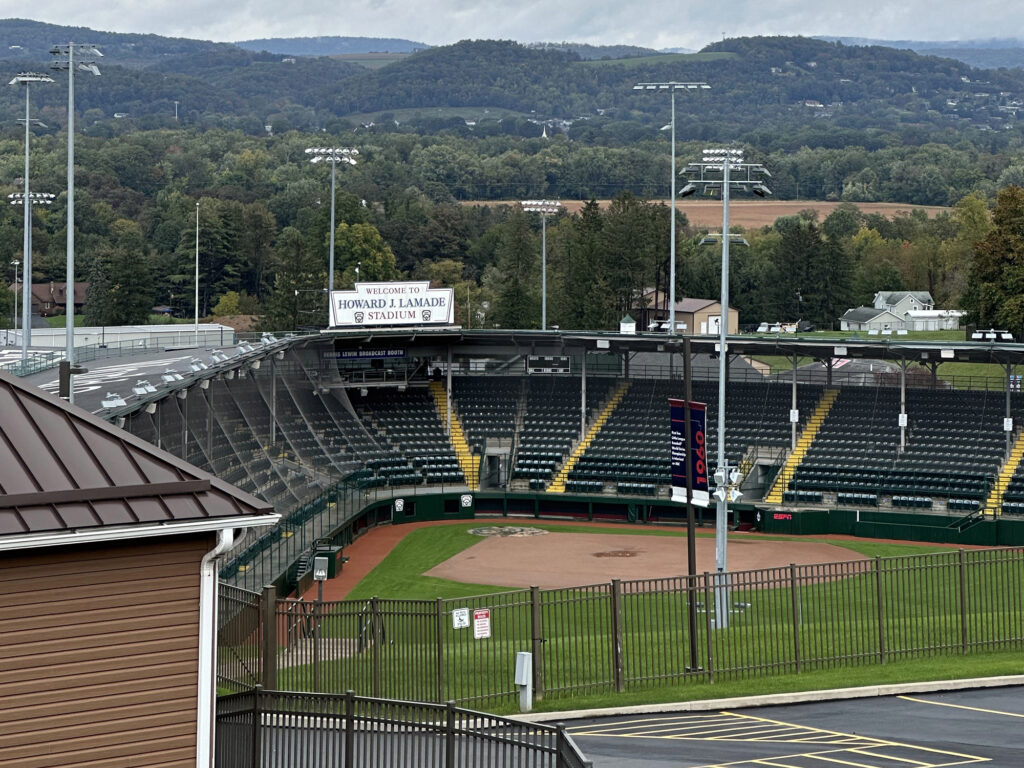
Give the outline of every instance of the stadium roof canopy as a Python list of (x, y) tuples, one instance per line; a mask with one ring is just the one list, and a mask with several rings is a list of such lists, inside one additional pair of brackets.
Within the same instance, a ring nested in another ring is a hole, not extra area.
[[(683, 336), (668, 337), (663, 333), (620, 334), (613, 332), (593, 332), (518, 330), (467, 330), (456, 328), (327, 330), (319, 337), (335, 339), (337, 345), (352, 347), (370, 347), (415, 345), (419, 347), (454, 347), (454, 353), (478, 352), (532, 354), (569, 354), (580, 351), (655, 352), (682, 351)], [(950, 361), (1007, 364), (1024, 363), (1024, 344), (992, 341), (921, 341), (899, 337), (858, 337), (796, 336), (782, 333), (771, 335), (730, 335), (727, 341), (729, 353), (754, 356), (796, 356), (816, 359), (847, 358), (893, 361), (938, 362)], [(717, 352), (718, 336), (690, 336), (693, 353), (706, 354)]]

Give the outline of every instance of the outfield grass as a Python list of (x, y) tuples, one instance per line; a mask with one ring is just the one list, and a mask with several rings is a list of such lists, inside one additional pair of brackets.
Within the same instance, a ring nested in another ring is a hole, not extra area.
[[(685, 674), (689, 644), (686, 594), (667, 580), (642, 592), (622, 591), (620, 634), (626, 692), (614, 693), (613, 622), (608, 587), (543, 591), (537, 604), (532, 603), (529, 591), (482, 584), (462, 584), (424, 576), (423, 572), (481, 540), (467, 531), (481, 522), (414, 529), (324, 620), (320, 631), (326, 646), (360, 642), (360, 652), (321, 660), (316, 675), (310, 662), (281, 670), (283, 688), (340, 691), (350, 686), (362, 693), (398, 698), (455, 699), (466, 705), (498, 712), (514, 712), (516, 696), (511, 681), (515, 652), (530, 649), (533, 621), (541, 621), (545, 699), (537, 709), (560, 709), (696, 699), (934, 679), (980, 677), (1023, 672), (1019, 650), (995, 651), (1016, 644), (1018, 613), (1004, 587), (1024, 581), (1019, 561), (995, 561), (958, 576), (953, 554), (913, 562), (913, 567), (887, 566), (881, 577), (869, 563), (862, 572), (812, 579), (791, 589), (781, 568), (773, 581), (734, 584), (733, 600), (747, 603), (724, 630), (710, 630), (710, 617), (701, 606), (695, 645), (700, 660), (713, 659), (715, 679)], [(922, 546), (865, 540), (828, 540), (867, 558), (950, 552), (949, 546)], [(529, 521), (549, 531), (684, 537), (685, 530), (647, 526), (586, 527)], [(451, 626), (452, 608), (489, 608), (495, 633), (485, 642)], [(375, 614), (382, 634), (366, 643), (366, 638)], [(967, 627), (961, 627), (960, 588), (965, 589)], [(714, 597), (710, 592), (696, 595), (698, 607)], [(809, 537), (763, 537), (775, 540), (807, 541)], [(965, 632), (974, 648), (960, 645)]]
[[(427, 571), (482, 540), (467, 531), (487, 523), (477, 522), (421, 528), (410, 532), (381, 563), (356, 585), (347, 599), (358, 600), (373, 597), (407, 599), (428, 599), (470, 596), (508, 590), (507, 586), (460, 583), (422, 575)], [(685, 529), (635, 525), (611, 528), (600, 526), (587, 527), (530, 521), (528, 525), (552, 532), (678, 537), (685, 540)], [(829, 543), (869, 557), (883, 557), (944, 551), (949, 551), (951, 547), (896, 544), (866, 540), (829, 540)], [(764, 540), (809, 541), (814, 537), (792, 537), (763, 535)], [(697, 531), (697, 537), (714, 538), (714, 532), (708, 528), (706, 532)]]

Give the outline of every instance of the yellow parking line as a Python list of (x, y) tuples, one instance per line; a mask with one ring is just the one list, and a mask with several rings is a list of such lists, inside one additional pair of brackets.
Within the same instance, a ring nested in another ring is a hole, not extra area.
[(902, 695), (898, 698), (913, 702), (960, 709), (990, 714), (1019, 718), (1024, 718), (1024, 714), (1015, 713), (950, 703), (933, 701), (909, 696)]

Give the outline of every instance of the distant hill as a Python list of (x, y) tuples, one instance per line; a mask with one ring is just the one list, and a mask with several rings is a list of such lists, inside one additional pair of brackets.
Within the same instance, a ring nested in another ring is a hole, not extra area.
[(151, 34), (136, 34), (104, 32), (81, 27), (63, 26), (23, 19), (0, 19), (0, 59), (44, 63), (51, 61), (49, 51), (54, 45), (71, 41), (95, 44), (104, 55), (122, 66), (135, 68), (147, 66), (169, 56), (228, 51), (235, 48), (233, 44), (167, 37)]
[(235, 43), (238, 47), (251, 51), (264, 51), (292, 56), (333, 56), (351, 54), (376, 53), (409, 53), (429, 48), (427, 44), (404, 39), (330, 36), (319, 37), (274, 38), (239, 41)]
[(923, 54), (955, 59), (981, 69), (1014, 68), (1024, 68), (1024, 40), (1015, 38), (1007, 38), (983, 40), (947, 41), (878, 40), (866, 38), (846, 37), (818, 37), (818, 39), (841, 43), (853, 46), (880, 46), (911, 50)]
[(654, 55), (660, 52), (650, 48), (628, 45), (602, 45), (598, 46), (580, 43), (564, 42), (558, 43), (543, 42), (527, 44), (526, 48), (545, 50), (558, 50), (576, 54), (583, 60), (621, 59)]

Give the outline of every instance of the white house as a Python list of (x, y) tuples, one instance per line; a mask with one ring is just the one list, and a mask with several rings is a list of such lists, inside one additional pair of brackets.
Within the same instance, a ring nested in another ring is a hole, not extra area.
[(902, 318), (909, 311), (934, 310), (934, 300), (928, 291), (887, 291), (876, 293), (873, 302), (874, 308), (887, 310)]
[(903, 319), (889, 310), (870, 307), (858, 307), (848, 310), (840, 319), (841, 331), (876, 331), (897, 330), (905, 328)]

